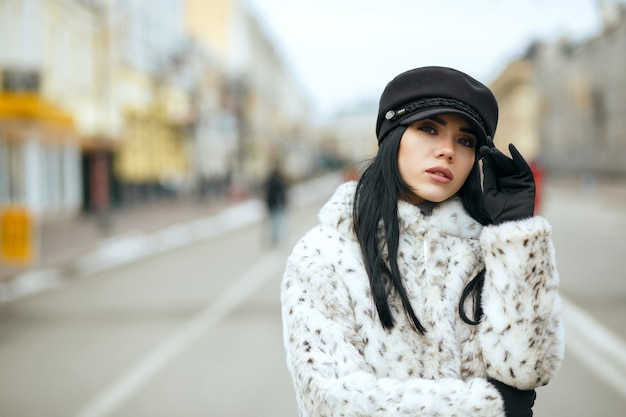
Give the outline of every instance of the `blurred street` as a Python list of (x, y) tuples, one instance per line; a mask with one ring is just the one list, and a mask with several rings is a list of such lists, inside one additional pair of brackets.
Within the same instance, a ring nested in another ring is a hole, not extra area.
[[(295, 417), (297, 413), (293, 391), (285, 363), (280, 320), (279, 286), (286, 258), (297, 239), (316, 222), (316, 213), (342, 178), (332, 175), (292, 191), (287, 240), (274, 249), (268, 244), (267, 223), (261, 207), (253, 201), (214, 206), (212, 211), (177, 217), (163, 216), (160, 230), (147, 230), (108, 242), (119, 244), (117, 253), (103, 242), (75, 254), (75, 262), (64, 262), (55, 287), (0, 303), (0, 415), (8, 417), (200, 416), (239, 417), (244, 416)], [(567, 358), (561, 371), (549, 385), (538, 390), (535, 416), (622, 416), (626, 405), (626, 366), (626, 328), (626, 284), (620, 258), (626, 247), (626, 186), (615, 185), (581, 189), (576, 183), (548, 182), (545, 188), (543, 214), (552, 222), (566, 313)], [(149, 248), (138, 248), (140, 241)], [(166, 238), (171, 246), (162, 245)]]
[[(283, 350), (279, 290), (285, 262), (295, 242), (317, 222), (317, 212), (338, 185), (378, 151), (374, 128), (384, 87), (396, 74), (423, 65), (451, 66), (489, 86), (499, 105), (495, 145), (515, 144), (531, 166), (542, 191), (540, 213), (551, 220), (561, 282), (567, 353), (561, 373), (538, 393), (535, 416), (624, 416), (626, 401), (626, 274), (620, 261), (626, 248), (626, 0), (593, 0), (542, 2), (402, 2), (402, 11), (381, 2), (300, 2), (257, 0), (0, 0), (0, 387), (0, 417), (78, 417), (241, 416), (296, 417), (297, 410)], [(285, 241), (275, 246), (270, 239), (281, 231), (282, 206), (278, 203), (271, 223), (265, 206), (270, 173), (276, 171), (273, 189), (283, 182), (291, 184)], [(429, 39), (437, 32), (437, 42), (417, 42), (417, 50), (407, 54), (407, 40)], [(445, 19), (414, 19), (424, 14)]]

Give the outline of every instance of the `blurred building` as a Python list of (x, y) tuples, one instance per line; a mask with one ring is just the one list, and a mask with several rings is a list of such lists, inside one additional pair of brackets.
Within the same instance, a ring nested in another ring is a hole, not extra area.
[(527, 160), (532, 161), (537, 159), (540, 147), (539, 132), (539, 93), (535, 84), (535, 74), (532, 62), (525, 58), (511, 61), (492, 83), (490, 87), (497, 98), (500, 110), (497, 130), (494, 141), (499, 148), (506, 152), (509, 143), (513, 143)]
[(2, 0), (0, 4), (0, 205), (11, 204), (23, 205), (36, 214), (57, 215), (73, 214), (80, 210), (82, 202), (81, 150), (84, 138), (82, 131), (89, 128), (95, 113), (94, 100), (97, 82), (94, 76), (94, 44), (97, 40), (97, 27), (91, 7), (85, 2), (67, 2), (27, 0)]
[(243, 182), (255, 184), (276, 160), (281, 160), (287, 173), (294, 178), (304, 177), (314, 169), (317, 136), (307, 100), (252, 11), (240, 0), (0, 0), (0, 204), (22, 204), (43, 217), (76, 215), (80, 211), (106, 213), (117, 205), (134, 204), (163, 196), (177, 195), (228, 183), (232, 175), (240, 175)]
[(243, 176), (244, 181), (253, 183), (264, 176), (276, 160), (280, 160), (286, 173), (293, 178), (302, 178), (312, 171), (317, 144), (317, 134), (309, 102), (280, 54), (248, 4), (241, 0), (186, 0), (186, 21), (189, 32), (216, 54), (227, 75), (227, 86), (229, 105), (235, 115), (236, 137), (236, 154), (234, 160), (234, 170)]
[(542, 145), (542, 157), (551, 170), (579, 174), (626, 176), (626, 76), (626, 8), (622, 2), (604, 3), (605, 10), (613, 10), (605, 14), (604, 29), (599, 35), (579, 45), (574, 45), (565, 40), (549, 45), (539, 45), (533, 60), (535, 64), (537, 85), (542, 92), (540, 130)]
[(158, 0), (147, 2), (140, 0), (109, 0), (104, 8), (106, 16), (106, 36), (109, 41), (106, 59), (113, 94), (111, 98), (119, 121), (118, 131), (122, 138), (122, 143), (115, 153), (115, 172), (118, 183), (119, 197), (126, 204), (153, 198), (163, 194), (175, 194), (189, 184), (193, 175), (192, 152), (189, 131), (192, 113), (190, 92), (194, 85), (183, 76), (183, 68), (187, 63), (189, 50), (183, 24), (183, 2), (179, 0)]
[(510, 142), (515, 143), (530, 160), (540, 163), (555, 175), (580, 175), (586, 178), (597, 176), (626, 176), (626, 68), (626, 7), (623, 1), (602, 1), (600, 5), (603, 18), (603, 30), (598, 35), (579, 44), (574, 43), (564, 38), (552, 43), (540, 42), (531, 45), (524, 57), (510, 63), (491, 85), (499, 101), (501, 113), (495, 142), (503, 149)]
[(0, 154), (3, 161), (0, 195), (5, 202), (22, 203), (43, 216), (72, 215), (81, 211), (107, 211), (134, 186), (144, 192), (162, 184), (169, 184), (185, 175), (189, 167), (189, 150), (185, 142), (185, 126), (189, 112), (189, 105), (185, 91), (177, 81), (172, 66), (183, 39), (181, 2), (174, 0), (143, 1), (51, 0), (2, 0), (0, 4), (0, 64), (2, 75)]
[(236, 157), (238, 152), (237, 141), (237, 119), (234, 92), (230, 87), (224, 65), (217, 59), (216, 54), (200, 41), (192, 38), (189, 43), (184, 67), (186, 80), (193, 87), (190, 91), (191, 114), (189, 131), (191, 147), (192, 185), (202, 198), (226, 191), (236, 164)]

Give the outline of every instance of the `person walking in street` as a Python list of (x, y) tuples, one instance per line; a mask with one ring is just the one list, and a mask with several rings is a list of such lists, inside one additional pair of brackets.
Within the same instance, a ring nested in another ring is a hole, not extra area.
[(531, 416), (537, 388), (548, 383), (561, 366), (564, 353), (558, 278), (550, 225), (546, 219), (534, 215), (535, 184), (529, 166), (513, 145), (508, 145), (512, 158), (504, 155), (493, 143), (499, 108), (491, 90), (464, 72), (444, 67), (420, 67), (397, 75), (385, 88), (380, 99), (376, 128), (379, 150), (358, 181), (342, 183), (319, 213), (320, 223), (299, 240), (288, 259), (281, 287), (283, 331), (288, 369), (293, 379), (300, 416), (467, 416), (494, 417)]
[(271, 246), (276, 246), (281, 242), (285, 234), (286, 224), (287, 188), (287, 183), (280, 170), (278, 165), (275, 165), (265, 182), (264, 186), (265, 190), (265, 201), (267, 210), (269, 215), (270, 225), (270, 240)]

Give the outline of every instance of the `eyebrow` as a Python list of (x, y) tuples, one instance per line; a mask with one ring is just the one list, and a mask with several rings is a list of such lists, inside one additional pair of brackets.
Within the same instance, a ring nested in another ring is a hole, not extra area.
[[(444, 120), (436, 116), (432, 116), (432, 117), (427, 118), (435, 122), (444, 126), (447, 126), (447, 122)], [(458, 129), (462, 132), (471, 134), (476, 135), (476, 133), (475, 129), (471, 128), (460, 127), (462, 128)]]

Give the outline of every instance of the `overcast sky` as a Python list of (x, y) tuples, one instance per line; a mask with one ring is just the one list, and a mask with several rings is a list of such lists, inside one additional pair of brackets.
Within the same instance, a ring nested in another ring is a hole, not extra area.
[(330, 114), (346, 105), (373, 98), (377, 100), (386, 83), (397, 74), (408, 69), (425, 65), (441, 65), (455, 67), (488, 84), (501, 71), (508, 61), (522, 55), (533, 40), (553, 41), (564, 35), (576, 41), (588, 39), (598, 33), (601, 22), (596, 0), (321, 0), (244, 0), (256, 11), (266, 32), (277, 43), (277, 48), (321, 116)]

